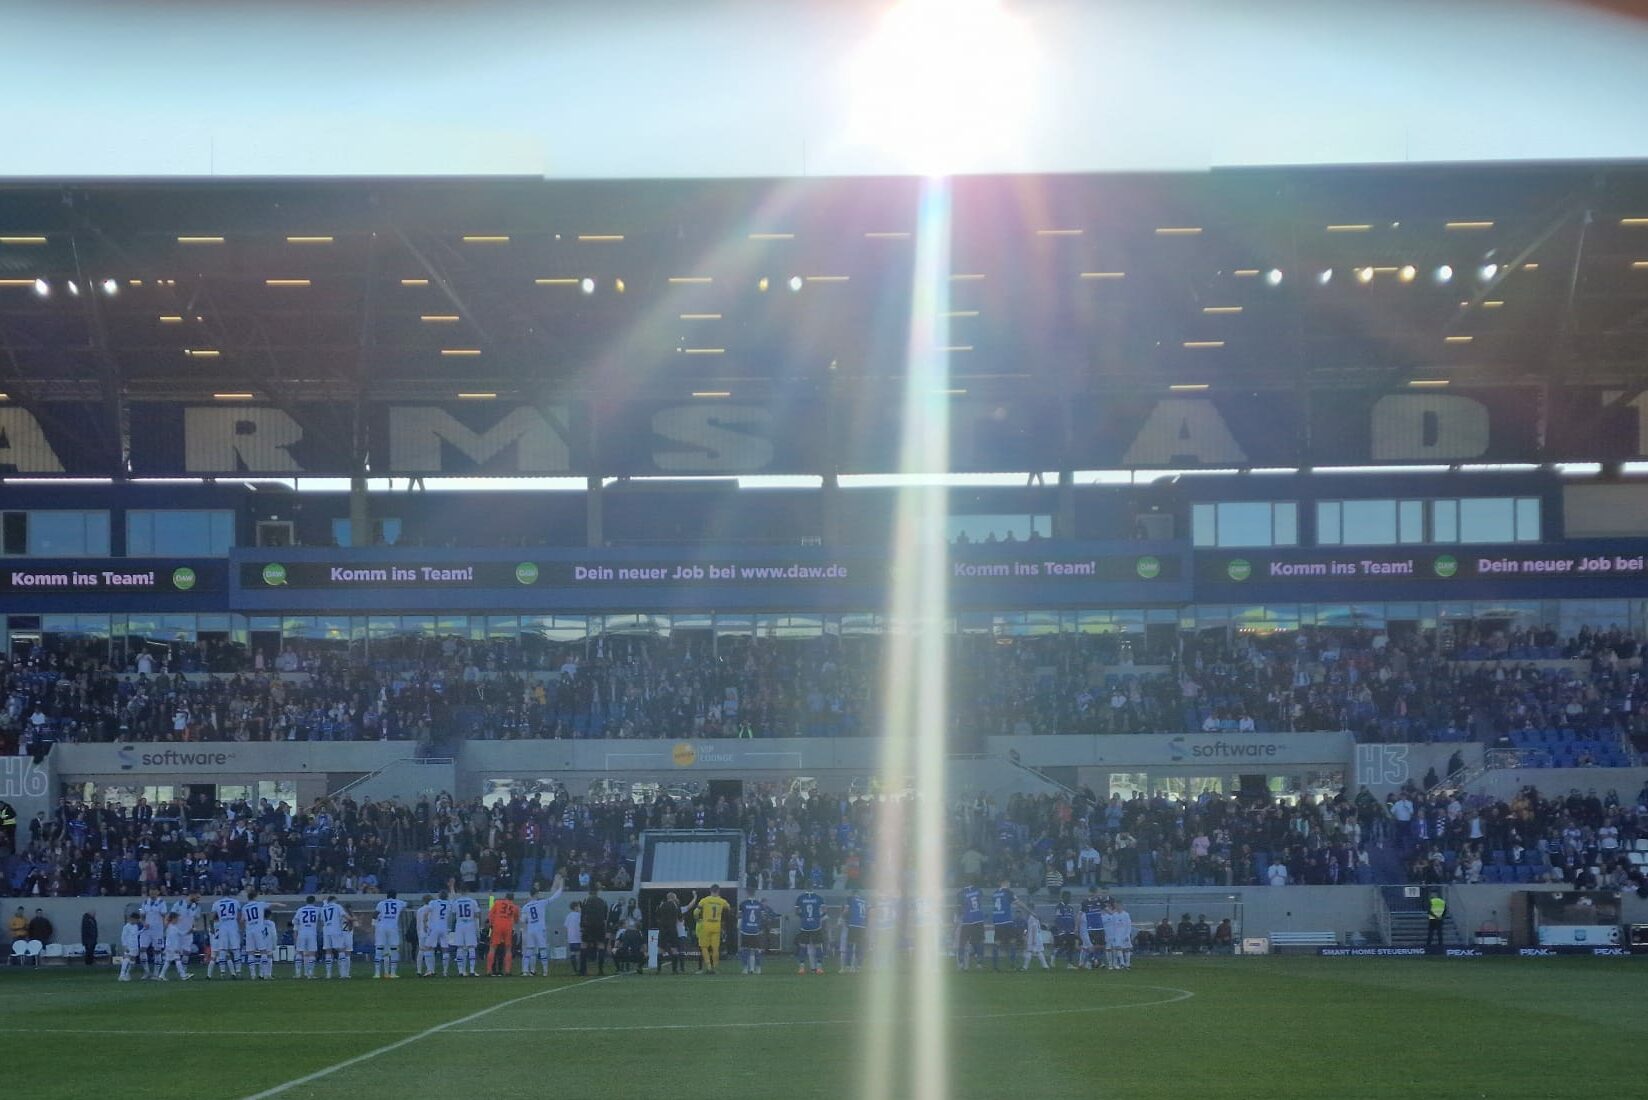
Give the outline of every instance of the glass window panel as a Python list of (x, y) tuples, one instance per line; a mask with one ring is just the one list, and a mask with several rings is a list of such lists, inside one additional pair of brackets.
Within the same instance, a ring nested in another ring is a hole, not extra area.
[(153, 554), (153, 513), (149, 511), (132, 511), (127, 513), (127, 555), (132, 556), (149, 556)]
[(1439, 543), (1453, 543), (1459, 541), (1458, 520), (1458, 500), (1444, 499), (1432, 501), (1432, 541)]
[(1398, 541), (1405, 544), (1424, 543), (1423, 502), (1418, 500), (1404, 500), (1398, 504)]
[(108, 556), (108, 514), (104, 512), (41, 510), (28, 512), (26, 549), (29, 555), (55, 557)]
[(488, 616), (486, 620), (486, 628), (489, 638), (511, 640), (516, 638), (519, 633), (519, 618), (515, 616)]
[(1322, 545), (1337, 545), (1342, 543), (1342, 508), (1339, 501), (1322, 501), (1317, 504), (1317, 544)]
[(1511, 542), (1515, 540), (1514, 502), (1512, 498), (1465, 498), (1460, 501), (1460, 543), (1494, 543)]
[(134, 510), (126, 513), (127, 535), (127, 553), (134, 556), (225, 556), (233, 545), (233, 513), (228, 510), (191, 510)]
[(1342, 542), (1346, 545), (1390, 545), (1396, 543), (1396, 501), (1388, 500), (1347, 500), (1342, 503)]
[(714, 628), (717, 636), (747, 636), (753, 632), (753, 618), (749, 616), (723, 615), (716, 615), (714, 619)]
[(1540, 537), (1540, 500), (1536, 498), (1517, 498), (1515, 506), (1515, 540), (1520, 541), (1538, 541)]
[(1218, 545), (1222, 547), (1261, 547), (1271, 545), (1273, 537), (1272, 524), (1272, 510), (1270, 502), (1225, 502), (1217, 504), (1217, 533)]
[(1273, 516), (1274, 530), (1274, 546), (1293, 546), (1298, 544), (1297, 530), (1298, 526), (1298, 505), (1294, 502), (1277, 502), (1274, 506)]
[[(840, 619), (841, 633), (845, 635), (873, 635), (881, 633), (880, 627), (876, 615), (865, 613), (849, 613), (841, 615)], [(717, 616), (718, 629), (722, 617)]]
[(224, 555), (235, 545), (234, 522), (234, 513), (228, 510), (214, 510), (209, 513), (210, 519), (211, 555), (215, 556)]
[(1192, 506), (1192, 522), (1193, 544), (1198, 547), (1212, 547), (1217, 545), (1216, 536), (1216, 514), (1214, 505), (1198, 503)]

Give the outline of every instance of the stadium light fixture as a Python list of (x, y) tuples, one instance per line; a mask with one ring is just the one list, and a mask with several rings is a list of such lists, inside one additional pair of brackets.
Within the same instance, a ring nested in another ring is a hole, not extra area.
[(1322, 270), (1317, 274), (1316, 279), (1319, 285), (1326, 286), (1331, 282), (1333, 275), (1333, 268), (1327, 268)]
[(1444, 285), (1450, 282), (1454, 274), (1453, 269), (1450, 265), (1442, 264), (1437, 267), (1433, 273), (1433, 281), (1439, 285)]
[(103, 292), (107, 297), (114, 297), (118, 292), (118, 281), (112, 278), (105, 278), (100, 285)]
[(732, 396), (731, 391), (723, 390), (716, 391), (692, 391), (691, 396), (695, 398), (711, 399), (718, 398), (728, 398)]
[(266, 286), (273, 288), (305, 288), (311, 286), (311, 280), (304, 278), (269, 278), (265, 280)]
[(1445, 379), (1413, 379), (1408, 382), (1409, 387), (1420, 388), (1436, 388), (1448, 386), (1451, 380)]
[(426, 287), (430, 285), (430, 280), (426, 278), (403, 278), (398, 281), (404, 287)]
[(1191, 341), (1184, 341), (1182, 345), (1185, 349), (1199, 350), (1223, 348), (1226, 342), (1223, 340), (1195, 340)]
[(212, 395), (215, 400), (226, 401), (245, 401), (254, 399), (255, 395), (250, 392), (238, 391), (236, 392), (216, 392)]
[(221, 236), (178, 236), (176, 239), (177, 243), (185, 245), (219, 245), (225, 243), (225, 238)]
[(462, 391), (457, 394), (458, 398), (462, 400), (493, 400), (497, 398), (498, 393), (490, 391)]
[(1410, 283), (1414, 281), (1417, 271), (1414, 265), (1409, 264), (1401, 266), (1397, 273), (1399, 280), (1404, 283)]
[(583, 294), (588, 295), (594, 295), (596, 288), (596, 281), (591, 277), (585, 277), (580, 280), (579, 286)]
[(201, 359), (215, 359), (220, 357), (221, 353), (218, 349), (206, 348), (184, 348), (185, 357)]
[(1125, 278), (1125, 271), (1086, 271), (1080, 273), (1079, 278), (1085, 281), (1117, 280)]
[(758, 279), (756, 286), (758, 292), (765, 293), (768, 291), (770, 284), (768, 277), (763, 276)]
[(1375, 273), (1373, 267), (1369, 266), (1364, 266), (1356, 269), (1356, 277), (1359, 282), (1365, 285), (1372, 282)]
[(672, 276), (667, 278), (667, 284), (672, 285), (708, 285), (713, 283), (713, 276)]
[(444, 357), (477, 357), (482, 354), (481, 349), (477, 348), (442, 348), (440, 354)]
[(66, 280), (66, 287), (69, 293), (73, 297), (79, 297), (80, 293), (80, 289), (76, 281), (72, 280)]
[(577, 238), (578, 242), (591, 243), (605, 243), (622, 242), (625, 238), (623, 234), (580, 234)]
[(722, 319), (722, 314), (718, 313), (683, 313), (679, 315), (679, 319), (693, 321), (714, 320), (718, 320)]
[(1492, 228), (1495, 223), (1490, 220), (1477, 220), (1475, 221), (1449, 221), (1445, 223), (1445, 230), (1483, 230)]
[(1625, 217), (1621, 219), (1619, 224), (1623, 227), (1648, 227), (1648, 217)]
[(795, 234), (790, 232), (752, 232), (747, 235), (747, 239), (754, 241), (787, 241), (795, 239)]
[(0, 235), (0, 245), (15, 246), (33, 246), (46, 244), (48, 239), (44, 236), (32, 235), (13, 236)]
[(1638, 260), (1632, 262), (1631, 266), (1633, 270), (1648, 270), (1648, 260)]
[(1239, 314), (1243, 312), (1244, 307), (1238, 305), (1236, 306), (1206, 306), (1201, 309), (1204, 314)]
[(627, 287), (624, 278), (614, 278), (614, 289), (616, 293), (621, 294), (626, 293)]
[(1474, 337), (1470, 335), (1448, 335), (1444, 337), (1445, 343), (1452, 344), (1467, 344), (1472, 342)]
[(311, 236), (287, 236), (285, 241), (289, 244), (299, 245), (316, 244), (328, 244), (333, 243), (334, 239), (331, 235), (315, 235)]
[(790, 277), (788, 281), (788, 287), (792, 293), (799, 292), (803, 287), (804, 281), (800, 275)]
[(507, 244), (512, 239), (507, 235), (496, 234), (494, 235), (463, 235), (462, 242), (470, 244)]
[(680, 349), (682, 353), (687, 355), (710, 356), (717, 356), (725, 354), (725, 348), (719, 347), (684, 347)]
[(0, 278), (0, 287), (28, 288), (33, 286), (35, 280), (27, 278)]
[(36, 278), (33, 283), (33, 288), (36, 295), (42, 298), (50, 297), (51, 287), (47, 280), (43, 278)]
[(1202, 392), (1207, 391), (1210, 387), (1210, 383), (1175, 383), (1168, 386), (1170, 392)]
[(1267, 271), (1264, 278), (1267, 285), (1271, 287), (1279, 286), (1284, 281), (1284, 274), (1282, 270), (1278, 268), (1272, 268)]
[(1371, 231), (1372, 225), (1368, 223), (1338, 223), (1325, 226), (1326, 231), (1332, 233), (1365, 232)]
[(419, 319), (424, 323), (437, 324), (456, 323), (460, 321), (460, 316), (456, 314), (422, 314)]
[(1489, 262), (1481, 265), (1478, 269), (1477, 274), (1480, 281), (1485, 282), (1491, 281), (1499, 272), (1499, 266), (1495, 263)]

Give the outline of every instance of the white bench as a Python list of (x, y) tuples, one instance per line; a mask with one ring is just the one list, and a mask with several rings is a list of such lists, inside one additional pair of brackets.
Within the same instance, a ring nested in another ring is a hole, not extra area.
[(1300, 948), (1333, 947), (1338, 945), (1338, 940), (1335, 934), (1329, 931), (1306, 931), (1304, 932), (1271, 932), (1269, 936), (1272, 950), (1296, 947)]

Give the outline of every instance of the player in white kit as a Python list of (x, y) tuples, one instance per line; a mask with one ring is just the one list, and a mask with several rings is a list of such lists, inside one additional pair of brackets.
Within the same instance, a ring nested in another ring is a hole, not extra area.
[(120, 936), (120, 942), (122, 950), (118, 980), (124, 982), (131, 980), (130, 973), (133, 964), (140, 961), (142, 951), (143, 919), (141, 913), (133, 912), (122, 926)]
[(452, 938), (452, 949), (457, 958), (459, 976), (478, 976), (476, 969), (476, 958), (478, 942), (480, 908), (475, 899), (465, 895), (452, 900), (451, 907), (454, 923)]
[(548, 976), (549, 947), (547, 918), (549, 902), (541, 897), (538, 889), (534, 888), (521, 908), (522, 932), (522, 976), (532, 976), (541, 965), (543, 976)]
[(320, 942), (321, 910), (312, 894), (295, 912), (293, 918), (295, 952), (294, 961), (294, 976), (312, 980), (315, 976), (315, 964)]
[(432, 948), (441, 954), (441, 968), (442, 976), (447, 976), (453, 956), (451, 920), (451, 903), (447, 891), (443, 889), (432, 903), (433, 908), (430, 927), (433, 934)]
[(143, 920), (140, 947), (144, 960), (144, 978), (149, 979), (156, 978), (164, 965), (163, 956), (165, 945), (165, 927), (168, 908), (157, 887), (152, 887), (148, 896), (139, 904)]
[(352, 945), (348, 910), (330, 894), (320, 908), (325, 976), (332, 979), (335, 964), (339, 978), (350, 978), (350, 960)]
[(256, 889), (247, 889), (247, 899), (241, 906), (241, 917), (244, 928), (244, 948), (248, 963), (249, 976), (254, 980), (271, 980), (273, 976), (273, 922), (269, 919), (270, 903), (259, 899)]
[(207, 964), (206, 977), (211, 980), (213, 968), (221, 968), (222, 972), (237, 980), (240, 972), (241, 933), (239, 900), (228, 893), (226, 886), (224, 895), (214, 901), (210, 911), (212, 922), (210, 945), (211, 954)]
[(1046, 931), (1038, 917), (1032, 911), (1027, 914), (1025, 936), (1025, 957), (1021, 970), (1028, 971), (1033, 958), (1038, 959), (1045, 971), (1051, 969), (1046, 953)]
[(191, 977), (186, 968), (187, 959), (193, 948), (192, 932), (185, 927), (179, 914), (169, 912), (166, 918), (164, 939), (165, 945), (164, 960), (158, 977), (159, 981), (166, 981), (166, 969), (175, 965), (180, 980), (187, 981)]
[(1107, 934), (1107, 945), (1114, 943), (1116, 954), (1116, 970), (1131, 970), (1133, 947), (1133, 927), (1130, 914), (1118, 902), (1113, 910), (1114, 928), (1114, 935)]
[(406, 903), (399, 900), (395, 891), (389, 891), (384, 899), (379, 902), (375, 908), (374, 931), (375, 967), (374, 978), (397, 978), (401, 944), (400, 920)]
[(418, 944), (417, 971), (419, 977), (434, 976), (435, 969), (436, 933), (434, 929), (435, 906), (431, 895), (426, 894), (423, 898), (423, 904), (416, 910), (414, 918)]

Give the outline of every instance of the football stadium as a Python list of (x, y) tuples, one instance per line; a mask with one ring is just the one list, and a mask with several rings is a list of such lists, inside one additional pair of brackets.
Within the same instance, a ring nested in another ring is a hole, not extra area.
[(1648, 1066), (1648, 222), (1648, 12), (1631, 3), (1311, 5), (1079, 5), (993, 0), (753, 4), (11, 4), (17, 70), (0, 169), (0, 1072), (8, 1098), (766, 1094), (841, 1097), (1639, 1096)]

